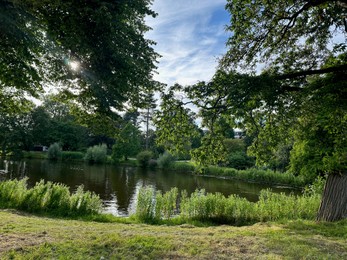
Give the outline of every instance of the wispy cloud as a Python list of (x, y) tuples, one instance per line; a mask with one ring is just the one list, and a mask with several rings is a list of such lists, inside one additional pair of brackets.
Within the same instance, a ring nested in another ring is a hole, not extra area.
[(174, 1), (160, 0), (154, 0), (153, 8), (159, 15), (154, 19), (147, 19), (147, 24), (154, 29), (145, 36), (157, 42), (155, 49), (162, 57), (159, 61), (157, 80), (170, 85), (177, 83), (184, 85), (188, 84), (192, 84), (202, 80), (209, 80), (214, 74), (217, 64), (217, 58), (221, 57), (225, 52), (225, 43), (228, 36), (224, 29), (229, 20), (228, 13), (224, 10), (225, 0), (178, 0)]

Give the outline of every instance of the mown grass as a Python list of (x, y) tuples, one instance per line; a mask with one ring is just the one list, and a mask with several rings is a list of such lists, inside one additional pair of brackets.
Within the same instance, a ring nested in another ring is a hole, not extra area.
[(260, 223), (249, 226), (238, 227), (226, 226), (196, 227), (191, 225), (169, 226), (157, 226), (141, 224), (101, 223), (85, 221), (46, 218), (28, 215), (24, 215), (20, 212), (0, 211), (0, 259), (255, 259), (259, 258), (266, 259), (347, 259), (347, 220), (335, 223), (317, 223), (304, 220)]

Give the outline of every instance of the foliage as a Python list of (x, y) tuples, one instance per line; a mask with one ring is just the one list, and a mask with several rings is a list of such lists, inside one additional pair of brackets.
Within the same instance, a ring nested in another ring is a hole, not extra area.
[(88, 148), (85, 156), (84, 159), (90, 163), (102, 163), (106, 162), (107, 156), (107, 146), (104, 144), (100, 145), (96, 145)]
[(157, 111), (154, 118), (154, 122), (157, 129), (157, 137), (156, 142), (158, 146), (163, 146), (166, 151), (175, 156), (183, 153), (187, 153), (191, 147), (191, 139), (199, 135), (199, 133), (195, 124), (193, 115), (189, 109), (185, 108), (183, 100), (178, 98), (176, 93), (182, 90), (182, 86), (176, 84), (170, 88), (169, 93), (162, 93), (161, 98), (161, 110)]
[(346, 43), (340, 43), (331, 39), (346, 32), (344, 21), (347, 5), (341, 1), (331, 1), (327, 0), (317, 1), (286, 1), (285, 3), (278, 1), (273, 2), (263, 0), (250, 2), (246, 0), (228, 0), (226, 8), (231, 15), (231, 24), (226, 28), (232, 33), (227, 43), (229, 49), (224, 58), (223, 63), (230, 66), (246, 66), (253, 65), (260, 61), (268, 64), (272, 63), (281, 66), (277, 68), (283, 72), (294, 71), (302, 71), (308, 69), (319, 68), (326, 58), (330, 56), (329, 45), (334, 49), (346, 47)]
[(57, 143), (55, 143), (49, 146), (51, 147), (48, 148), (47, 157), (48, 159), (52, 160), (56, 160), (60, 159), (62, 155), (62, 151), (60, 145)]
[(159, 168), (166, 169), (171, 167), (175, 160), (175, 157), (170, 154), (169, 152), (165, 151), (163, 154), (159, 155), (159, 157), (157, 161)]
[(116, 142), (113, 147), (112, 159), (115, 161), (118, 161), (124, 158), (126, 160), (131, 156), (136, 156), (140, 150), (140, 133), (139, 129), (130, 122), (128, 122), (125, 126), (120, 129), (119, 133), (116, 134), (115, 137)]
[(308, 195), (306, 194), (299, 196), (274, 193), (269, 190), (263, 190), (259, 197), (259, 201), (254, 203), (234, 195), (226, 197), (219, 193), (214, 194), (205, 192), (204, 190), (197, 190), (188, 196), (186, 191), (182, 191), (179, 204), (177, 202), (178, 190), (174, 188), (163, 194), (159, 191), (155, 194), (153, 187), (142, 187), (139, 192), (138, 201), (138, 206), (136, 211), (136, 215), (139, 220), (145, 222), (158, 222), (161, 218), (170, 219), (174, 212), (178, 211), (178, 216), (186, 221), (192, 220), (207, 221), (217, 223), (237, 224), (238, 225), (259, 222), (269, 221), (305, 219), (313, 220), (318, 210), (320, 199), (320, 195), (314, 194)]
[(143, 151), (136, 155), (137, 161), (140, 167), (147, 168), (149, 165), (151, 158), (152, 160), (153, 154), (151, 151)]
[(246, 154), (246, 146), (243, 140), (244, 139), (225, 139), (224, 142), (227, 152), (226, 166), (240, 170), (250, 168), (255, 166), (255, 164), (254, 159)]
[(83, 191), (83, 186), (78, 187), (76, 192), (71, 194), (67, 186), (50, 182), (46, 183), (42, 180), (33, 187), (31, 188), (27, 188), (27, 179), (20, 180), (12, 180), (0, 182), (0, 208), (12, 208), (34, 213), (46, 213), (58, 216), (82, 216), (100, 213), (102, 205), (100, 197), (88, 191)]
[(85, 154), (81, 152), (67, 151), (63, 151), (62, 153), (62, 157), (61, 157), (63, 161), (66, 160), (83, 160), (85, 156)]
[[(33, 96), (37, 97), (43, 90), (42, 86), (47, 82), (60, 82), (64, 86), (65, 96), (69, 98), (75, 98), (86, 107), (93, 108), (97, 107), (100, 111), (109, 111), (111, 107), (122, 108), (124, 102), (141, 103), (141, 92), (148, 89), (153, 89), (152, 78), (152, 71), (155, 67), (155, 61), (158, 57), (151, 46), (154, 42), (144, 38), (145, 33), (151, 29), (145, 25), (145, 16), (149, 15), (155, 17), (156, 15), (150, 8), (151, 1), (147, 0), (132, 3), (99, 1), (82, 4), (71, 0), (59, 3), (46, 1), (27, 0), (23, 1), (12, 0), (1, 3), (1, 33), (0, 78), (1, 90), (0, 95), (1, 103), (7, 105), (2, 107), (11, 108), (18, 107), (26, 97)], [(80, 64), (75, 68), (70, 64)]]

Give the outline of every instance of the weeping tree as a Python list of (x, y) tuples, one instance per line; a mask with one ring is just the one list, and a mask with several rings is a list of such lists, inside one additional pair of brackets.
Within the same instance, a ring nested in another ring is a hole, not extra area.
[(108, 1), (98, 0), (94, 1), (70, 0), (65, 1), (33, 0), (5, 0), (0, 2), (0, 112), (26, 108), (28, 97), (39, 97), (43, 90), (44, 85), (55, 86), (62, 94), (62, 99), (70, 98), (75, 100), (83, 110), (87, 110), (91, 113), (112, 113), (115, 109), (122, 110), (125, 103), (136, 104), (141, 103), (143, 91), (153, 90), (152, 75), (158, 55), (151, 46), (155, 43), (143, 36), (150, 28), (146, 25), (144, 20), (146, 16), (157, 16), (150, 8), (151, 0), (119, 1)]
[[(321, 221), (335, 221), (347, 217), (347, 59), (347, 46), (346, 42), (347, 24), (347, 1), (322, 0), (306, 1), (301, 0), (285, 1), (266, 1), (228, 0), (226, 8), (231, 14), (230, 25), (226, 28), (232, 33), (227, 43), (228, 51), (221, 60), (219, 68), (210, 82), (201, 82), (183, 89), (187, 98), (200, 109), (199, 115), (203, 118), (202, 124), (209, 129), (209, 134), (205, 136), (202, 146), (193, 154), (196, 160), (208, 163), (215, 163), (224, 159), (225, 151), (221, 138), (222, 129), (217, 120), (222, 117), (226, 118), (235, 126), (247, 130), (247, 134), (254, 137), (248, 152), (256, 157), (258, 165), (268, 164), (275, 156), (280, 147), (291, 147), (289, 170), (297, 174), (303, 174), (309, 179), (313, 179), (319, 175), (328, 175), (317, 219)], [(167, 115), (175, 115), (172, 111), (177, 110), (174, 105), (162, 107)], [(169, 140), (179, 139), (177, 133), (168, 131)], [(187, 103), (180, 102), (180, 106), (184, 107)]]

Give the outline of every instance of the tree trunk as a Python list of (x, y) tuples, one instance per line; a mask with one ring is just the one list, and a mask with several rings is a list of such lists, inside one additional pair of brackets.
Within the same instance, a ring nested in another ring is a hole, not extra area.
[(347, 174), (346, 172), (340, 175), (338, 174), (329, 174), (327, 179), (322, 197), (321, 203), (317, 217), (317, 221), (337, 221), (347, 217)]

